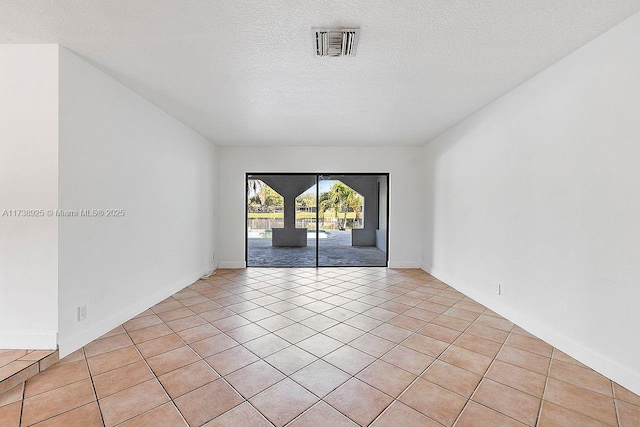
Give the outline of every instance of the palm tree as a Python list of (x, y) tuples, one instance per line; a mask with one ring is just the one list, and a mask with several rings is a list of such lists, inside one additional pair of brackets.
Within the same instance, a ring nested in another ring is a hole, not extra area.
[(248, 196), (251, 196), (249, 201), (258, 202), (260, 205), (260, 211), (264, 211), (267, 197), (266, 196), (266, 184), (262, 181), (258, 179), (248, 179), (247, 184), (247, 188)]
[[(332, 210), (338, 222), (338, 228), (345, 231), (347, 219), (347, 213), (350, 207), (355, 213), (356, 217), (356, 221), (359, 221), (359, 216), (361, 204), (361, 196), (354, 190), (339, 181), (336, 181), (329, 191), (320, 195), (319, 204), (319, 211), (322, 217), (327, 210)], [(343, 219), (341, 222), (338, 214), (343, 212)]]
[(362, 197), (355, 190), (349, 189), (351, 190), (346, 201), (347, 206), (353, 210), (355, 214), (355, 218), (354, 222), (360, 226), (360, 217), (362, 205)]

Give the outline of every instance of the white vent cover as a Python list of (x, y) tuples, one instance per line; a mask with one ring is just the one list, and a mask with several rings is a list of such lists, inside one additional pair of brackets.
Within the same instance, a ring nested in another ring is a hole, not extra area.
[(359, 35), (359, 29), (325, 29), (313, 28), (314, 41), (313, 39), (315, 55), (321, 57), (355, 56), (356, 52), (356, 47)]

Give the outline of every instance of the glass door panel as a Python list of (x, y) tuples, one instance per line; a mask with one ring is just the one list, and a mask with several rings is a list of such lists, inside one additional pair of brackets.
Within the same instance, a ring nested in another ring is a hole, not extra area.
[(388, 175), (340, 174), (326, 174), (318, 176), (318, 213), (319, 217), (318, 236), (318, 266), (387, 266), (387, 201)]
[(247, 213), (246, 252), (247, 267), (316, 267), (315, 212), (315, 202), (316, 174), (247, 174)]

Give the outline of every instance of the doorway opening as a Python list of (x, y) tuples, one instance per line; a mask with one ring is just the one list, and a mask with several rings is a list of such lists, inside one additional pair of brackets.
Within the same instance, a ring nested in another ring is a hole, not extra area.
[(357, 174), (353, 173), (333, 174), (247, 173), (246, 178), (246, 265), (250, 267), (326, 267), (343, 266), (366, 267), (375, 266), (386, 267), (388, 263), (388, 190), (389, 174)]

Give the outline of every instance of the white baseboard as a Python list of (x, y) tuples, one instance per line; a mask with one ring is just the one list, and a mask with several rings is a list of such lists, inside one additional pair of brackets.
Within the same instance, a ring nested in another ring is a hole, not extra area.
[(34, 332), (30, 331), (2, 331), (0, 334), (0, 349), (21, 349), (44, 350), (56, 350), (58, 345), (57, 332), (53, 331)]
[(246, 268), (246, 265), (245, 261), (220, 261), (218, 267), (218, 268), (223, 269), (231, 269)]
[(418, 261), (394, 261), (390, 260), (388, 266), (390, 268), (395, 268), (399, 269), (406, 268), (420, 268), (420, 262)]
[(488, 308), (577, 360), (635, 393), (640, 395), (640, 373), (634, 371), (611, 360), (604, 355), (573, 340), (543, 325), (534, 319), (524, 315), (501, 303), (494, 298), (482, 292), (478, 292), (474, 287), (456, 282), (448, 279), (445, 273), (432, 268), (425, 264), (421, 264), (421, 269)]
[(179, 291), (185, 287), (193, 283), (211, 271), (211, 267), (207, 267), (168, 286), (161, 289), (157, 292), (133, 304), (119, 310), (108, 317), (88, 326), (86, 329), (67, 337), (61, 337), (59, 343), (60, 359), (80, 348), (151, 307)]
[(216, 261), (214, 261), (209, 267), (206, 271), (201, 277), (212, 274), (219, 268), (218, 266), (218, 262)]
[(431, 274), (429, 271), (430, 269), (428, 265), (424, 263), (421, 263), (419, 268), (428, 273)]

